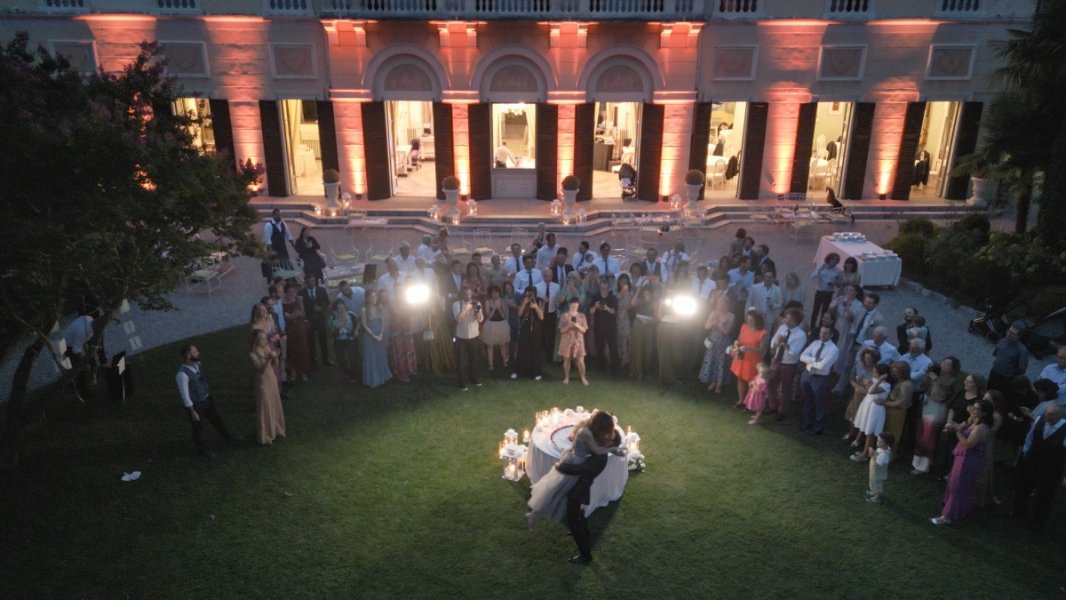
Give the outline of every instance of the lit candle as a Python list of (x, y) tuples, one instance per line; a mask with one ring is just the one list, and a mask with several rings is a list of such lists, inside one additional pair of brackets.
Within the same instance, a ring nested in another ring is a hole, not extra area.
[(528, 444), (530, 440), (530, 432), (527, 428), (523, 432), (522, 437), (522, 441), (524, 444)]

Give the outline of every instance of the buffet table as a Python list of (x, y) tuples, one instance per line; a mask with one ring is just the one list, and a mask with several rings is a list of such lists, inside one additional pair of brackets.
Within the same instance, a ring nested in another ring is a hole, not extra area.
[(874, 286), (894, 286), (898, 284), (902, 270), (902, 259), (894, 253), (886, 250), (862, 237), (852, 238), (846, 237), (858, 234), (836, 234), (832, 236), (822, 236), (815, 259), (816, 266), (822, 264), (826, 255), (834, 252), (840, 255), (842, 264), (847, 257), (855, 258), (858, 263), (861, 285), (865, 287)]
[[(526, 472), (533, 485), (550, 470), (558, 460), (563, 451), (573, 444), (568, 438), (574, 426), (587, 415), (577, 413), (569, 410), (560, 414), (557, 424), (546, 419), (532, 431), (530, 444), (526, 458)], [(585, 508), (585, 513), (588, 517), (594, 511), (621, 497), (628, 480), (627, 458), (609, 454), (607, 465), (602, 473), (594, 480), (590, 493), (590, 502)], [(626, 434), (619, 427), (617, 430), (624, 440)]]

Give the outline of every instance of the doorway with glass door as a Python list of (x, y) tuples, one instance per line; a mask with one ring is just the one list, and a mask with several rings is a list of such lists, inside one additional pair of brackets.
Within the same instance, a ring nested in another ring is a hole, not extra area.
[(385, 111), (387, 123), (389, 153), (392, 158), (389, 163), (390, 167), (391, 195), (406, 197), (433, 197), (437, 196), (434, 162), (436, 157), (433, 118), (433, 106), (431, 101), (403, 100), (385, 101)]
[(932, 200), (944, 197), (950, 176), (950, 170), (954, 157), (954, 145), (961, 102), (951, 101), (933, 101), (926, 103), (924, 119), (914, 160), (914, 171), (911, 183), (910, 200)]
[(854, 107), (852, 102), (817, 102), (807, 184), (806, 188), (809, 194), (832, 188), (839, 197), (841, 191), (841, 185), (849, 140), (851, 115)]
[(621, 198), (625, 200), (635, 197), (637, 170), (639, 164), (640, 142), (640, 127), (642, 102), (595, 102), (594, 139), (592, 161), (593, 184), (592, 197), (597, 198)]
[(743, 157), (743, 144), (748, 112), (748, 102), (714, 102), (711, 106), (710, 129), (708, 137), (707, 154), (705, 170), (706, 179), (704, 197), (708, 199), (732, 199), (737, 197), (741, 173), (740, 168)]

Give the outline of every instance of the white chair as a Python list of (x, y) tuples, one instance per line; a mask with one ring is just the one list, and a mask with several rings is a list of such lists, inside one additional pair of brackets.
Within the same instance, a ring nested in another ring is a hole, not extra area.
[(718, 187), (720, 185), (724, 187), (726, 180), (726, 169), (727, 165), (726, 161), (719, 160), (712, 165), (712, 169), (709, 175), (709, 181), (712, 188)]
[(825, 186), (828, 173), (828, 162), (818, 158), (812, 158), (811, 163), (808, 181), (808, 189), (817, 189)]

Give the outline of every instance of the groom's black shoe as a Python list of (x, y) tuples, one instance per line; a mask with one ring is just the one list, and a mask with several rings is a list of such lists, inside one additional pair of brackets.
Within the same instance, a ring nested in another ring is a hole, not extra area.
[(568, 560), (572, 564), (586, 564), (592, 561), (592, 557), (593, 556), (589, 555), (578, 554), (573, 556)]

